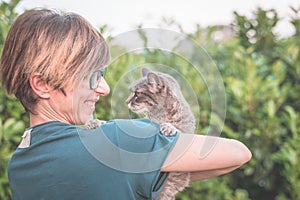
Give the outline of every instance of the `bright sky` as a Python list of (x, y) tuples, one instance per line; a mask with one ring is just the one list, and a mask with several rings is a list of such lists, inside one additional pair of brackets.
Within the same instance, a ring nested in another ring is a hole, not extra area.
[(21, 12), (22, 10), (37, 7), (44, 7), (79, 13), (90, 21), (96, 27), (106, 24), (110, 27), (112, 35), (135, 29), (139, 24), (143, 24), (143, 27), (159, 27), (162, 23), (162, 17), (172, 18), (184, 27), (184, 29), (189, 32), (195, 29), (197, 23), (202, 27), (218, 24), (229, 24), (233, 19), (233, 11), (236, 11), (240, 14), (250, 16), (253, 11), (259, 6), (265, 9), (275, 8), (282, 20), (276, 29), (283, 36), (287, 36), (293, 33), (294, 29), (288, 22), (292, 14), (290, 6), (299, 8), (300, 4), (299, 0), (231, 0), (227, 1), (223, 0), (150, 0), (109, 0), (105, 1), (101, 0), (22, 0), (17, 10)]

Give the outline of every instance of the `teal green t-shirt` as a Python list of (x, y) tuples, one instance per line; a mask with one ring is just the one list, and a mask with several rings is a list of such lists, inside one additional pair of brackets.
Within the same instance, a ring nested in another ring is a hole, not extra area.
[(147, 119), (138, 119), (134, 120), (115, 120), (109, 121), (96, 129), (90, 130), (86, 130), (76, 126), (54, 121), (31, 127), (29, 147), (23, 148), (18, 148), (13, 155), (9, 163), (8, 170), (9, 181), (14, 200), (78, 200), (133, 200), (156, 199), (163, 187), (168, 174), (160, 171), (163, 164), (168, 154), (176, 142), (179, 134), (169, 137), (162, 135), (159, 131), (159, 125)]

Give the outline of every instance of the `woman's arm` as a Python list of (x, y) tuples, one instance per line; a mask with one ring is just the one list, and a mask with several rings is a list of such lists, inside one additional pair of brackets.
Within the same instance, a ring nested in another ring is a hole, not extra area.
[(199, 180), (209, 178), (223, 174), (227, 173), (241, 166), (247, 162), (251, 159), (252, 155), (248, 148), (242, 143), (236, 140), (217, 137), (199, 135), (185, 134), (181, 134), (178, 139), (178, 140), (173, 149), (168, 156), (162, 168), (162, 171), (184, 171), (193, 172), (192, 174), (193, 180)]

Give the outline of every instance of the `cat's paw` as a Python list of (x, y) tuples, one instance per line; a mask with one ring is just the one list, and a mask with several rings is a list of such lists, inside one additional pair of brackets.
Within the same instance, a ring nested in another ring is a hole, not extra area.
[(100, 126), (101, 125), (106, 123), (106, 121), (97, 119), (92, 119), (94, 120), (90, 120), (87, 122), (86, 123), (84, 127), (86, 129), (94, 129)]
[(167, 136), (171, 136), (175, 134), (177, 131), (177, 130), (172, 124), (168, 123), (164, 123), (160, 124), (160, 132)]

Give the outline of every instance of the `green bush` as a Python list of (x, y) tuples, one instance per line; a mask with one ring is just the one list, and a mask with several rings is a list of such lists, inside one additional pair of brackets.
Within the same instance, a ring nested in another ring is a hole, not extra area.
[[(189, 38), (205, 48), (216, 64), (222, 76), (226, 93), (226, 118), (221, 136), (237, 139), (245, 143), (253, 153), (253, 157), (251, 161), (239, 169), (229, 174), (206, 180), (192, 183), (188, 189), (178, 195), (176, 199), (183, 200), (191, 199), (234, 200), (260, 199), (295, 200), (300, 199), (299, 166), (300, 149), (298, 147), (300, 140), (300, 27), (300, 8), (290, 8), (294, 13), (290, 20), (296, 31), (293, 36), (286, 38), (280, 38), (272, 31), (275, 25), (280, 21), (276, 10), (264, 10), (258, 7), (250, 18), (234, 12), (235, 19), (232, 24), (235, 35), (219, 42), (214, 39), (214, 35), (218, 31), (218, 27), (197, 28), (196, 32), (187, 34)], [(192, 89), (197, 96), (192, 108), (198, 119), (197, 134), (206, 134), (211, 119), (211, 98), (204, 80), (200, 80), (196, 71), (191, 70), (190, 63), (177, 55), (160, 50), (147, 50), (140, 52), (133, 52), (122, 55), (112, 62), (105, 77), (113, 90), (107, 98), (101, 98), (96, 109), (98, 118), (107, 120), (119, 116), (128, 116), (128, 110), (122, 109), (124, 105), (123, 101), (129, 93), (128, 88), (120, 80), (127, 83), (132, 80), (122, 80), (123, 75), (135, 66), (140, 66), (146, 63), (157, 63), (171, 66), (184, 76), (190, 88), (184, 90)], [(11, 199), (7, 174), (7, 162), (18, 144), (25, 127), (29, 125), (28, 116), (18, 101), (13, 97), (8, 97), (4, 91), (0, 89), (0, 199)], [(8, 29), (16, 15), (13, 8), (20, 2), (16, 0), (9, 3), (0, 3), (0, 49), (2, 49), (3, 42)], [(121, 46), (111, 46), (112, 55), (122, 50)], [(140, 31), (140, 35), (147, 43), (147, 37)], [(194, 48), (194, 56), (198, 55), (200, 49)], [(132, 79), (138, 78), (139, 74), (133, 74)], [(121, 113), (112, 113), (115, 108)], [(200, 103), (200, 117), (197, 104)], [(102, 27), (103, 32), (106, 27)]]

